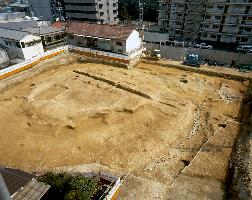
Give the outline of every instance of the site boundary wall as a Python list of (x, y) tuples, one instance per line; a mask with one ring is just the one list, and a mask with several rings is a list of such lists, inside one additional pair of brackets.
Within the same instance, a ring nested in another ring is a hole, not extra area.
[(42, 61), (58, 55), (68, 50), (68, 48), (67, 46), (63, 46), (63, 47), (56, 48), (56, 49), (45, 52), (44, 53), (37, 56), (36, 57), (17, 64), (0, 70), (0, 80), (8, 77), (25, 70), (32, 67), (33, 66), (41, 62)]
[(217, 50), (203, 49), (197, 48), (181, 47), (169, 46), (152, 43), (145, 43), (144, 46), (145, 47), (147, 51), (152, 51), (155, 49), (160, 49), (161, 57), (161, 58), (174, 60), (178, 61), (182, 61), (185, 56), (190, 53), (194, 53), (198, 54), (204, 59), (212, 60), (218, 63), (230, 64), (234, 61), (235, 65), (242, 64), (251, 64), (252, 62), (252, 56), (251, 54), (247, 54), (228, 51)]

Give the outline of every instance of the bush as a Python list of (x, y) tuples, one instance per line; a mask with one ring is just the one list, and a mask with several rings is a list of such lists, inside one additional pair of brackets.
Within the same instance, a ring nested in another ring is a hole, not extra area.
[(53, 199), (76, 200), (88, 200), (93, 198), (97, 192), (98, 192), (102, 189), (100, 184), (95, 180), (91, 178), (88, 178), (80, 175), (75, 177), (67, 173), (62, 173), (56, 174), (49, 172), (51, 173), (47, 173), (42, 176), (38, 178), (38, 180), (47, 184), (51, 186), (51, 188), (48, 193), (49, 199)]

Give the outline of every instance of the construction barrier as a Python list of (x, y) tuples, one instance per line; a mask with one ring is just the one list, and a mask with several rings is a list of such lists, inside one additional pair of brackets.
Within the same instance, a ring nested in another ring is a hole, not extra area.
[(58, 55), (68, 50), (68, 48), (67, 46), (63, 46), (63, 47), (56, 48), (56, 49), (45, 52), (44, 53), (39, 55), (34, 58), (30, 59), (18, 64), (5, 68), (1, 70), (0, 71), (0, 80), (15, 74), (25, 70), (37, 64), (42, 61)]

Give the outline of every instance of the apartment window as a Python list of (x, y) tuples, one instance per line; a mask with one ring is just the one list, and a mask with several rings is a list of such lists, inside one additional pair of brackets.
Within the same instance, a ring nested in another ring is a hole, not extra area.
[(215, 29), (219, 28), (219, 25), (213, 25), (213, 29)]
[(100, 12), (100, 16), (103, 16), (104, 14), (104, 12)]
[(211, 18), (210, 15), (206, 15), (205, 18), (206, 19), (210, 19)]
[(103, 8), (103, 4), (99, 4), (99, 9)]
[(206, 33), (202, 33), (202, 37), (207, 38), (207, 34)]
[(248, 38), (242, 37), (241, 40), (241, 42), (248, 42)]
[(116, 14), (117, 12), (117, 10), (113, 10), (113, 14)]
[(210, 36), (212, 39), (216, 39), (216, 35), (212, 35)]
[(113, 3), (113, 7), (116, 7), (116, 3)]

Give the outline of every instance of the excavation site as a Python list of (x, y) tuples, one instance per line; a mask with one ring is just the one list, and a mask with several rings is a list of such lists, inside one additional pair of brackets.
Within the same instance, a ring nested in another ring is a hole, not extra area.
[[(221, 199), (229, 197), (231, 187), (234, 194), (236, 189), (232, 185), (236, 178), (232, 170), (236, 163), (236, 159), (244, 159), (246, 155), (241, 158), (237, 156), (237, 152), (247, 152), (245, 147), (240, 151), (239, 137), (249, 132), (250, 107), (246, 106), (247, 95), (252, 86), (248, 79), (236, 80), (172, 68), (164, 67), (157, 64), (140, 63), (133, 69), (129, 70), (103, 64), (78, 62), (77, 55), (69, 53), (39, 64), (48, 68), (27, 79), (1, 90), (0, 95), (0, 156), (1, 164), (5, 166), (22, 169), (31, 172), (45, 172), (59, 168), (79, 166), (100, 166), (107, 170), (125, 177), (117, 199)], [(236, 171), (242, 178), (245, 170), (238, 167)], [(242, 142), (244, 146), (247, 140), (243, 138)], [(34, 68), (28, 73), (33, 73)]]

